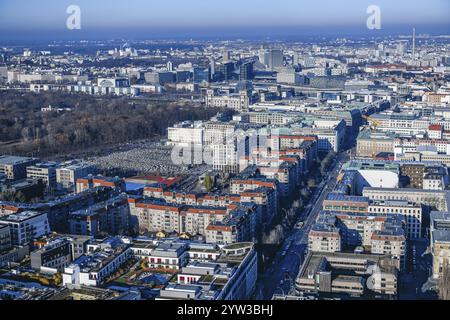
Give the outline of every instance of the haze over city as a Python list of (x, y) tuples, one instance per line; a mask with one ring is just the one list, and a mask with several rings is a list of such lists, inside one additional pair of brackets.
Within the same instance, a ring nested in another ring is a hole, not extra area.
[[(198, 0), (188, 1), (181, 0), (159, 1), (132, 0), (127, 2), (106, 0), (52, 1), (3, 0), (0, 4), (0, 38), (5, 40), (20, 39), (50, 39), (52, 36), (57, 39), (104, 38), (116, 38), (123, 37), (136, 39), (170, 37), (178, 38), (197, 37), (239, 37), (256, 38), (275, 36), (292, 37), (310, 35), (329, 35), (337, 31), (344, 35), (368, 35), (377, 36), (392, 33), (396, 34), (406, 32), (413, 25), (421, 28), (423, 32), (435, 34), (444, 33), (450, 26), (448, 19), (450, 4), (447, 0), (413, 1), (402, 0), (398, 1), (379, 0), (375, 4), (381, 8), (383, 29), (369, 32), (365, 27), (367, 17), (366, 9), (374, 1), (362, 0), (345, 1), (345, 6), (333, 0), (315, 1), (281, 0), (273, 3), (256, 0), (239, 1), (231, 0), (227, 2)], [(82, 30), (69, 32), (65, 28), (66, 8), (73, 3), (81, 8)]]

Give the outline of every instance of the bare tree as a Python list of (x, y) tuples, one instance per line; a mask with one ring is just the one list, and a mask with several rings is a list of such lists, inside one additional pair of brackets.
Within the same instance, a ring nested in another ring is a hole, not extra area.
[(439, 299), (442, 300), (450, 300), (450, 269), (449, 262), (445, 260), (443, 267), (442, 276), (439, 281)]

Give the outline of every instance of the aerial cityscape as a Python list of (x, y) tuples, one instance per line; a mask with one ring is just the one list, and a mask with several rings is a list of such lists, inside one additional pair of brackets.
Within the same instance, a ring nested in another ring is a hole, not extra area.
[[(138, 0), (106, 7), (106, 1), (42, 1), (30, 4), (22, 0), (0, 2), (0, 300), (192, 300), (203, 301), (226, 300), (280, 301), (345, 300), (450, 300), (450, 4), (446, 1), (432, 0), (405, 7), (410, 1), (345, 1), (347, 8), (336, 1), (232, 1), (224, 8), (213, 0), (208, 8), (199, 0), (172, 1), (169, 5)], [(230, 314), (263, 314), (274, 311), (255, 304), (250, 310), (230, 308)], [(205, 309), (205, 318), (215, 310)]]

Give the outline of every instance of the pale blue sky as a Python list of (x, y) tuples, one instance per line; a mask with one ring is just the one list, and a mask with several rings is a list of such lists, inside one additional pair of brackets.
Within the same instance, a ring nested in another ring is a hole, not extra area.
[[(0, 0), (0, 40), (18, 42), (25, 40), (66, 40), (123, 38), (132, 39), (173, 38), (255, 38), (313, 36), (362, 35), (377, 36), (409, 33), (412, 27), (416, 26), (418, 31), (434, 34), (449, 34), (450, 26), (450, 0), (284, 0), (90, 0)], [(67, 7), (74, 4), (81, 7), (81, 24), (82, 30), (70, 31), (66, 28)], [(368, 5), (377, 5), (381, 8), (382, 30), (368, 30), (366, 26), (368, 16), (366, 12)]]
[(64, 28), (67, 15), (65, 11), (68, 5), (75, 4), (81, 6), (83, 28), (92, 28), (168, 27), (231, 26), (274, 26), (305, 25), (309, 26), (320, 25), (364, 25), (367, 18), (366, 9), (371, 4), (379, 5), (382, 11), (382, 22), (388, 24), (408, 24), (449, 23), (450, 1), (446, 0), (429, 0), (425, 1), (407, 0), (314, 0), (307, 1), (301, 0), (166, 0), (162, 1), (148, 0), (0, 0), (0, 29), (6, 30), (19, 29), (23, 30), (40, 28), (51, 29), (59, 29)]

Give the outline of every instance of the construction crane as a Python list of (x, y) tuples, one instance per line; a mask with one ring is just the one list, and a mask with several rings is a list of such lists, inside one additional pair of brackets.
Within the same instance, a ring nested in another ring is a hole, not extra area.
[(364, 115), (361, 117), (371, 123), (371, 126), (375, 129), (379, 126), (381, 126), (381, 122), (370, 117), (365, 115)]

